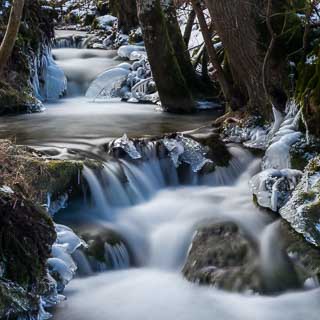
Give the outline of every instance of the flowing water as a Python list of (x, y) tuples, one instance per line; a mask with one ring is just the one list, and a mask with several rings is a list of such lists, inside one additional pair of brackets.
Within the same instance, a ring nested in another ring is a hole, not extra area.
[[(152, 143), (147, 145), (146, 156), (143, 160), (109, 159), (101, 170), (84, 169), (82, 179), (87, 188), (83, 197), (55, 216), (57, 221), (82, 230), (93, 226), (110, 230), (121, 236), (123, 244), (114, 246), (106, 245), (106, 250), (112, 257), (114, 267), (112, 271), (95, 272), (86, 257), (78, 252), (74, 258), (78, 263), (83, 275), (71, 281), (64, 292), (68, 299), (54, 309), (54, 319), (61, 320), (149, 320), (195, 320), (217, 319), (236, 320), (284, 320), (319, 319), (319, 290), (286, 293), (273, 297), (267, 297), (229, 293), (210, 287), (203, 287), (187, 282), (182, 276), (181, 271), (194, 233), (200, 226), (212, 221), (236, 221), (253, 241), (266, 248), (263, 258), (266, 265), (273, 264), (272, 252), (264, 242), (271, 230), (270, 223), (274, 220), (254, 206), (248, 185), (249, 178), (260, 170), (260, 161), (238, 146), (228, 146), (233, 157), (228, 168), (217, 168), (213, 173), (202, 175), (195, 173), (189, 168), (178, 170), (169, 157), (161, 157)], [(200, 113), (193, 117), (170, 115), (156, 112), (153, 105), (126, 104), (116, 100), (97, 103), (88, 102), (83, 96), (88, 83), (101, 71), (117, 64), (113, 53), (93, 50), (64, 48), (55, 50), (54, 54), (58, 62), (64, 69), (69, 80), (68, 96), (57, 103), (48, 104), (45, 113), (1, 118), (0, 135), (4, 137), (10, 135), (16, 138), (18, 143), (47, 148), (57, 148), (60, 157), (70, 157), (72, 152), (85, 152), (100, 157), (104, 152), (100, 145), (113, 138), (121, 136), (126, 132), (131, 136), (146, 134), (153, 135), (196, 128), (215, 118), (216, 113)]]

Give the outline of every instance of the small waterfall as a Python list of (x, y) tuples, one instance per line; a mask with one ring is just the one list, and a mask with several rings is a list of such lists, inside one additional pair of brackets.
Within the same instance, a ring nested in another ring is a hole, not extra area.
[(177, 168), (169, 156), (159, 155), (156, 142), (150, 142), (139, 151), (143, 154), (142, 159), (134, 160), (128, 158), (116, 159), (105, 162), (101, 170), (95, 170), (85, 167), (83, 171), (83, 176), (89, 187), (91, 198), (91, 205), (96, 211), (98, 217), (110, 220), (116, 209), (140, 204), (152, 198), (157, 192), (166, 188), (176, 188), (180, 186), (216, 186), (231, 185), (247, 167), (253, 159), (249, 152), (237, 146), (230, 146), (229, 151), (232, 157), (228, 167), (216, 167), (213, 172), (205, 173), (197, 173), (191, 170), (190, 166), (185, 165)]
[(302, 284), (295, 269), (294, 265), (281, 245), (281, 241), (279, 234), (280, 221), (276, 221), (265, 228), (261, 238), (260, 249), (261, 252), (260, 257), (260, 268), (264, 279), (265, 293), (279, 293), (291, 289), (293, 290), (302, 288)]
[(86, 36), (72, 35), (68, 35), (70, 36), (59, 37), (55, 38), (53, 45), (54, 49), (72, 48), (79, 49), (86, 47), (84, 46), (86, 42), (87, 37)]

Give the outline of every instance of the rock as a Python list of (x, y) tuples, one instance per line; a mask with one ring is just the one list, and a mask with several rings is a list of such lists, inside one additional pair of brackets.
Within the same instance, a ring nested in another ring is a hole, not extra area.
[(109, 228), (105, 228), (100, 226), (86, 226), (85, 232), (79, 232), (88, 245), (87, 248), (83, 249), (83, 252), (87, 258), (92, 270), (96, 272), (115, 269), (115, 270), (127, 268), (132, 264), (133, 258), (129, 250), (125, 240), (115, 231)]
[(0, 264), (1, 268), (0, 293), (0, 319), (3, 315), (36, 313), (39, 308), (39, 295), (44, 294), (48, 288), (46, 281), (46, 261), (50, 257), (51, 247), (56, 238), (55, 230), (52, 221), (43, 209), (34, 204), (29, 200), (19, 191), (9, 192), (4, 192), (3, 189), (0, 193), (0, 232), (1, 236), (0, 245)]
[(208, 284), (225, 290), (242, 292), (250, 290), (257, 292), (262, 291), (262, 283), (258, 271), (258, 255), (254, 246), (242, 233), (237, 225), (231, 222), (225, 223), (214, 223), (205, 227), (200, 228), (195, 235), (185, 264), (183, 270), (183, 274), (188, 280), (202, 284)]
[(297, 232), (303, 235), (306, 240), (316, 246), (320, 247), (320, 157), (317, 157), (310, 161), (304, 172), (301, 180), (294, 191), (291, 198), (285, 206), (281, 208), (280, 213), (283, 218), (288, 221), (293, 229)]

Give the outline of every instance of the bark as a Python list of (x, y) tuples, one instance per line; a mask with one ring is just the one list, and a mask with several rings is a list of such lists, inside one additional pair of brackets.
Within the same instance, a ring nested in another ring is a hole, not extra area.
[(178, 64), (190, 90), (194, 92), (198, 87), (198, 80), (196, 76), (195, 71), (191, 62), (190, 55), (185, 44), (179, 25), (176, 13), (176, 9), (173, 0), (166, 1), (160, 0), (165, 17), (166, 19), (168, 32)]
[(110, 0), (112, 10), (115, 15), (117, 16), (119, 29), (121, 29), (124, 33), (128, 34), (132, 29), (138, 26), (138, 19), (137, 14), (136, 1), (134, 0), (112, 0), (111, 2)]
[(233, 90), (232, 85), (227, 78), (221, 65), (219, 61), (217, 53), (213, 45), (212, 40), (211, 34), (204, 16), (201, 4), (199, 0), (191, 0), (192, 4), (197, 16), (198, 20), (204, 40), (209, 59), (215, 69), (217, 79), (221, 87), (222, 91), (227, 103), (232, 109), (236, 109), (238, 106), (237, 102), (233, 94)]
[(149, 61), (163, 107), (170, 112), (185, 113), (193, 112), (195, 105), (186, 82), (184, 78), (176, 57), (174, 51), (169, 35), (167, 27), (167, 23), (161, 7), (160, 0), (154, 0), (150, 2), (149, 0), (137, 0), (138, 15), (143, 32), (144, 40), (148, 55)]
[[(263, 37), (260, 31), (265, 25), (266, 15), (266, 2), (263, 0), (231, 0), (227, 1), (221, 0), (206, 0), (215, 28), (219, 35), (226, 51), (233, 78), (242, 93), (248, 99), (248, 110), (252, 112), (257, 112), (269, 117), (271, 113), (269, 98), (279, 110), (283, 110), (285, 104), (286, 98), (283, 87), (283, 61), (276, 61), (267, 51), (270, 44), (270, 34)], [(264, 82), (265, 80), (268, 93), (268, 97), (265, 95)], [(264, 59), (268, 53), (268, 59)]]
[(0, 47), (0, 75), (2, 75), (5, 68), (12, 54), (13, 49), (16, 41), (20, 26), (25, 0), (14, 0), (13, 2), (7, 27), (6, 32)]
[(188, 47), (190, 41), (192, 30), (196, 16), (196, 14), (194, 10), (192, 10), (189, 15), (185, 29), (184, 34), (183, 36), (186, 47)]

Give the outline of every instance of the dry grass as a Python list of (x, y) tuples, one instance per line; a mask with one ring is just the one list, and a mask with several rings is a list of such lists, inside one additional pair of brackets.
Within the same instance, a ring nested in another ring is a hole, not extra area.
[(6, 185), (13, 189), (13, 190), (20, 191), (31, 199), (39, 199), (39, 191), (41, 195), (41, 190), (35, 190), (35, 181), (41, 176), (49, 176), (49, 172), (46, 170), (45, 159), (38, 154), (33, 150), (27, 147), (23, 147), (17, 146), (8, 140), (0, 140), (0, 186)]

